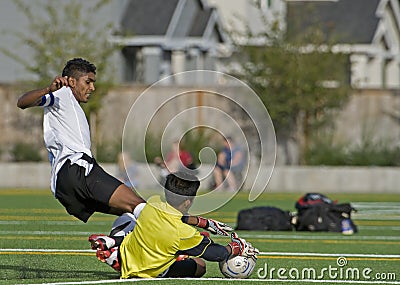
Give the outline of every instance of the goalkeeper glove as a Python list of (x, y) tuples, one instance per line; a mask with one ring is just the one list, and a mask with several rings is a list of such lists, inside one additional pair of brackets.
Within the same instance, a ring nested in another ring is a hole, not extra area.
[(228, 244), (231, 248), (231, 254), (232, 256), (236, 256), (238, 255), (248, 257), (252, 256), (256, 256), (259, 252), (259, 250), (251, 245), (252, 244), (245, 241), (247, 240), (238, 237), (238, 236), (234, 231), (231, 235), (231, 239), (232, 241)]
[(215, 220), (203, 218), (204, 217), (198, 217), (198, 222), (197, 227), (199, 227), (207, 230), (214, 234), (225, 236), (226, 236), (230, 235), (227, 233), (233, 231), (233, 228), (228, 225)]

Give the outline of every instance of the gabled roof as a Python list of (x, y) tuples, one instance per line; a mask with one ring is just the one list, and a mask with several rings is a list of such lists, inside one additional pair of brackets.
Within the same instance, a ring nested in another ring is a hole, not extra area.
[(333, 39), (338, 43), (361, 44), (371, 43), (376, 32), (379, 21), (377, 14), (378, 7), (380, 0), (340, 0), (336, 1), (287, 1), (287, 33), (289, 38), (306, 33), (309, 28), (317, 26), (322, 29), (326, 38)]
[[(228, 39), (224, 32), (216, 9), (207, 5), (205, 0), (153, 0), (149, 1), (139, 0), (130, 0), (127, 6), (121, 22), (121, 31), (113, 37), (113, 41), (120, 44), (130, 46), (148, 46), (155, 45), (162, 46), (167, 49), (178, 48), (184, 48), (187, 46), (197, 46), (205, 50), (209, 49), (214, 44), (216, 38), (218, 43), (226, 43)], [(214, 42), (210, 39), (213, 38)]]
[(166, 32), (174, 13), (179, 0), (153, 0), (149, 1), (137, 0), (130, 0), (127, 6), (121, 21), (122, 35), (165, 35)]
[(206, 9), (204, 10), (199, 10), (193, 20), (191, 28), (189, 31), (188, 36), (199, 37), (203, 36), (205, 30), (210, 19), (213, 9)]

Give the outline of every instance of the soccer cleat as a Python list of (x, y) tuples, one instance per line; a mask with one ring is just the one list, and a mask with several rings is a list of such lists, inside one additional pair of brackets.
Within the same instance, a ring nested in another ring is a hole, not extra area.
[(118, 247), (114, 247), (108, 250), (97, 250), (96, 255), (97, 259), (102, 262), (107, 264), (115, 270), (119, 272), (121, 271), (121, 267), (118, 258)]
[(89, 236), (88, 240), (91, 244), (91, 248), (94, 250), (103, 250), (101, 251), (107, 250), (115, 246), (115, 240), (109, 236), (93, 234)]

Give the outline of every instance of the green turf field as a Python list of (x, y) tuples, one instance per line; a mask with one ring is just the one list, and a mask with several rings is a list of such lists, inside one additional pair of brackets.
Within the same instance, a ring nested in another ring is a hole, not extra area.
[[(388, 194), (325, 194), (329, 197), (340, 202), (350, 202), (359, 210), (354, 219), (359, 228), (360, 232), (351, 236), (346, 236), (336, 233), (276, 232), (238, 232), (240, 236), (251, 242), (261, 251), (256, 268), (250, 280), (235, 280), (223, 279), (216, 263), (207, 263), (207, 274), (200, 280), (129, 280), (129, 282), (138, 282), (148, 284), (290, 284), (400, 284), (400, 195)], [(115, 217), (101, 214), (96, 214), (85, 224), (69, 216), (64, 209), (51, 195), (49, 190), (9, 190), (0, 190), (0, 284), (119, 284), (118, 274), (106, 265), (97, 261), (94, 252), (90, 250), (87, 238), (91, 233), (107, 233)], [(238, 210), (261, 205), (279, 207), (285, 210), (294, 211), (294, 203), (303, 193), (289, 194), (267, 193), (254, 202), (249, 204), (246, 193), (240, 193), (226, 205), (207, 216), (235, 225)], [(228, 243), (228, 238), (214, 237), (215, 242)]]

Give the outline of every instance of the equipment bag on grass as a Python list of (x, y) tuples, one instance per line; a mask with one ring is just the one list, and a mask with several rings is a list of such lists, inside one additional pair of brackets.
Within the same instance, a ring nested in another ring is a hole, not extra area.
[(351, 219), (351, 213), (356, 210), (348, 203), (338, 204), (320, 193), (308, 193), (299, 199), (295, 205), (298, 211), (295, 226), (296, 231), (317, 231), (340, 232), (344, 234), (352, 234), (358, 232), (357, 227)]
[(278, 208), (274, 207), (264, 206), (249, 209), (241, 210), (238, 214), (236, 230), (244, 230), (277, 231), (288, 231), (292, 230), (291, 220), (291, 216), (288, 211), (284, 211)]

